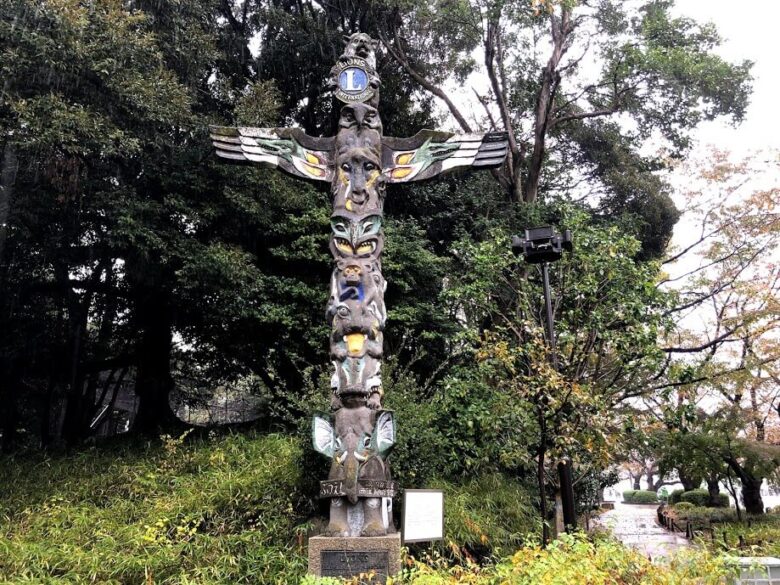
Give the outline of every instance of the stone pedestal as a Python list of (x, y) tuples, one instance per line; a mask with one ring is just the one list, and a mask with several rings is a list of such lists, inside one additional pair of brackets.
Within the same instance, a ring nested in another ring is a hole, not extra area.
[(386, 577), (396, 575), (400, 570), (400, 559), (401, 537), (399, 532), (385, 536), (371, 537), (333, 537), (317, 536), (309, 538), (308, 549), (308, 572), (318, 577), (340, 577), (351, 578), (374, 571), (373, 583), (385, 583)]

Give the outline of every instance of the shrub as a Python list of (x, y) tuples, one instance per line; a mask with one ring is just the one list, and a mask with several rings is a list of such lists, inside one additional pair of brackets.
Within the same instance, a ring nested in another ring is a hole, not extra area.
[(627, 490), (623, 492), (623, 497), (624, 503), (631, 504), (654, 504), (658, 502), (657, 492), (642, 490)]
[(732, 522), (736, 521), (736, 509), (730, 508), (698, 507), (688, 502), (681, 502), (668, 511), (668, 515), (681, 525), (688, 520), (697, 528), (708, 527), (714, 522), (717, 523)]
[(593, 585), (678, 585), (682, 583), (694, 583), (702, 585), (714, 585), (723, 583), (734, 577), (736, 572), (726, 559), (705, 551), (683, 551), (667, 564), (655, 565), (640, 553), (609, 539), (589, 539), (583, 534), (571, 535), (565, 534), (545, 548), (528, 545), (496, 565), (483, 567), (472, 563), (463, 566), (449, 567), (436, 563), (411, 562), (412, 566), (397, 583), (405, 585), (493, 585), (497, 583), (508, 585), (573, 585), (587, 583)]
[[(689, 502), (696, 506), (705, 507), (709, 506), (710, 496), (708, 491), (704, 489), (697, 489), (685, 492), (680, 497), (680, 502)], [(729, 499), (728, 495), (724, 493), (720, 493), (718, 499), (718, 503), (717, 507), (729, 507)]]
[(535, 535), (541, 532), (540, 522), (532, 497), (516, 479), (497, 474), (488, 474), (456, 484), (440, 480), (431, 482), (433, 486), (444, 490), (446, 499), (445, 530), (445, 542), (449, 543), (448, 551), (465, 548), (470, 554), (482, 557), (511, 552), (525, 543), (530, 534)]
[[(726, 545), (733, 554), (739, 555), (744, 554), (741, 544), (752, 552), (749, 553), (754, 556), (780, 556), (780, 519), (774, 515), (769, 516), (751, 517), (750, 523), (738, 522), (725, 523), (718, 525), (717, 533), (721, 536), (714, 544), (704, 540), (702, 541), (713, 550)], [(710, 509), (721, 511), (723, 509)]]
[(680, 502), (680, 498), (683, 493), (685, 493), (685, 489), (678, 489), (672, 491), (669, 496), (668, 503), (671, 504), (676, 504)]

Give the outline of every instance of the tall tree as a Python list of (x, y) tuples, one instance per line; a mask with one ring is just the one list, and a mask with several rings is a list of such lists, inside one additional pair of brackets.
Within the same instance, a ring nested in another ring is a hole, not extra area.
[[(669, 187), (653, 173), (664, 165), (661, 158), (639, 154), (649, 140), (662, 144), (676, 157), (686, 152), (692, 130), (702, 121), (721, 116), (742, 120), (750, 91), (750, 61), (731, 65), (713, 52), (721, 41), (714, 27), (671, 15), (673, 0), (655, 0), (639, 3), (610, 1), (538, 0), (517, 3), (500, 0), (419, 3), (415, 4), (389, 2), (382, 11), (380, 34), (388, 52), (425, 91), (442, 100), (463, 131), (484, 124), (510, 133), (511, 154), (498, 177), (511, 200), (532, 203), (542, 195), (598, 199), (597, 208), (607, 215), (634, 217), (636, 233), (641, 236), (644, 256), (661, 256), (678, 216), (669, 195)], [(453, 82), (471, 85), (474, 95), (468, 108), (448, 93)], [(485, 57), (479, 66), (473, 55)], [(481, 119), (472, 113), (485, 109)]]

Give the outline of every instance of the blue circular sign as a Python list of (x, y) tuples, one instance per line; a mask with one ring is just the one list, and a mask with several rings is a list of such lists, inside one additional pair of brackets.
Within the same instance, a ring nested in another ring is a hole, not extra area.
[(357, 67), (348, 67), (339, 74), (339, 88), (346, 93), (358, 93), (362, 92), (368, 88), (368, 77), (367, 73), (364, 69)]

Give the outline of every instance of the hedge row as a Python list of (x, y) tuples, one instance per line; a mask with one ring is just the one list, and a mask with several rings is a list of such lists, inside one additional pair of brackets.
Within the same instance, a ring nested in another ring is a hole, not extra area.
[(658, 500), (657, 493), (652, 491), (642, 490), (627, 490), (623, 492), (623, 502), (629, 504), (655, 504)]
[[(705, 507), (710, 506), (710, 496), (708, 491), (704, 489), (689, 490), (691, 491), (679, 490), (672, 491), (669, 497), (669, 504), (676, 504), (682, 502), (688, 502), (698, 507)], [(728, 494), (721, 492), (718, 498), (718, 503), (715, 507), (730, 507), (730, 502)]]

